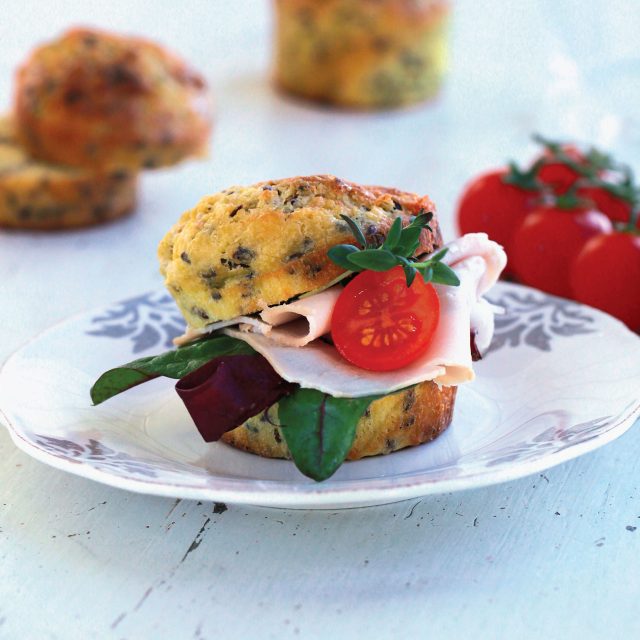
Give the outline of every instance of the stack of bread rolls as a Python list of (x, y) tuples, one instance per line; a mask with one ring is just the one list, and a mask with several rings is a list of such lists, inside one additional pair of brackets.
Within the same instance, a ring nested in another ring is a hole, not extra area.
[(174, 54), (147, 40), (88, 29), (73, 29), (58, 39), (36, 48), (17, 71), (12, 114), (0, 119), (0, 226), (36, 229), (62, 229), (95, 224), (123, 216), (134, 208), (138, 173), (143, 169), (172, 165), (188, 157), (206, 154), (211, 126), (209, 93), (204, 78)]

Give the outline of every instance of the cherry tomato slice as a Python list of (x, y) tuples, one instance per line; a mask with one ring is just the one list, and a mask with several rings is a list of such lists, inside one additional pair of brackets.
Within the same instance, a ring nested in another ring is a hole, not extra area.
[(336, 348), (344, 358), (356, 366), (373, 371), (386, 371), (402, 368), (423, 354), (431, 342), (439, 321), (440, 313), (439, 299), (433, 285), (426, 283), (418, 274), (411, 286), (407, 287), (405, 275), (400, 266), (385, 272), (365, 271), (356, 276), (345, 288), (338, 299), (333, 312), (331, 324), (332, 328), (331, 335)]
[(514, 236), (512, 246), (512, 266), (518, 279), (525, 284), (559, 296), (570, 297), (569, 271), (571, 263), (588, 240), (594, 236), (612, 231), (612, 225), (608, 218), (599, 211), (582, 209), (566, 210), (553, 207), (545, 207), (536, 210), (529, 214)]
[[(534, 191), (529, 191), (502, 181), (508, 172), (505, 168), (488, 172), (477, 177), (466, 186), (458, 205), (457, 219), (460, 234), (484, 231), (490, 238), (503, 246), (509, 256), (513, 234), (524, 219), (525, 215), (532, 209), (540, 198), (540, 194)], [(505, 275), (512, 270), (508, 263)]]
[(616, 232), (595, 237), (587, 242), (573, 262), (571, 269), (571, 282), (573, 297), (579, 301), (601, 309), (626, 323), (631, 330), (640, 331), (640, 236)]

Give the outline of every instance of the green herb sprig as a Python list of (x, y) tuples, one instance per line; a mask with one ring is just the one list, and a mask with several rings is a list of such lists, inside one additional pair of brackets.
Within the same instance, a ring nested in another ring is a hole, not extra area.
[(448, 250), (443, 249), (424, 261), (419, 261), (414, 255), (420, 244), (420, 234), (424, 228), (431, 230), (429, 224), (434, 214), (421, 212), (409, 225), (403, 228), (401, 217), (396, 218), (390, 228), (386, 238), (380, 246), (374, 246), (368, 243), (364, 234), (356, 222), (345, 215), (340, 216), (348, 225), (360, 247), (350, 244), (337, 245), (329, 249), (328, 256), (334, 263), (347, 270), (355, 272), (369, 270), (381, 272), (399, 266), (403, 268), (409, 288), (419, 272), (425, 281), (452, 286), (457, 286), (461, 283), (454, 271), (442, 261)]

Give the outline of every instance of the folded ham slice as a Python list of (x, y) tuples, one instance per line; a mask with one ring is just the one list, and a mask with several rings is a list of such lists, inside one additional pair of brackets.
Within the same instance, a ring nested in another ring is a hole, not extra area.
[[(330, 331), (332, 311), (342, 290), (339, 285), (316, 294), (290, 303), (268, 308), (262, 311), (259, 315), (264, 324), (257, 331), (267, 336), (273, 341), (281, 345), (293, 347), (302, 347)], [(256, 331), (255, 324), (239, 324), (240, 331)]]
[(335, 286), (316, 294), (290, 303), (267, 308), (255, 317), (242, 316), (229, 320), (213, 323), (201, 329), (188, 328), (184, 334), (173, 341), (176, 346), (180, 346), (206, 334), (226, 327), (238, 325), (240, 331), (258, 333), (269, 336), (271, 340), (282, 345), (294, 347), (301, 347), (329, 332), (333, 308), (343, 288)]
[(507, 262), (507, 258), (502, 246), (491, 240), (486, 233), (468, 233), (446, 245), (448, 250), (442, 261), (452, 267), (472, 256), (479, 256), (485, 261), (485, 270), (484, 274), (478, 283), (478, 296), (482, 295), (496, 283)]
[[(440, 321), (431, 345), (420, 358), (402, 369), (385, 372), (371, 372), (355, 367), (342, 358), (333, 346), (318, 340), (310, 342), (303, 348), (288, 346), (275, 342), (273, 331), (267, 335), (225, 328), (223, 333), (243, 340), (266, 358), (272, 366), (285, 380), (328, 393), (335, 397), (357, 397), (389, 393), (423, 381), (432, 380), (441, 385), (457, 385), (474, 379), (469, 338), (472, 328), (472, 319), (482, 326), (473, 326), (479, 349), (488, 347), (493, 330), (493, 308), (480, 298), (496, 281), (506, 262), (506, 256), (502, 248), (483, 234), (470, 234), (448, 245), (449, 251), (444, 259), (458, 275), (461, 286), (455, 287), (436, 285), (441, 307)], [(315, 326), (325, 326), (318, 311), (318, 317), (313, 320)], [(322, 307), (314, 304), (309, 307), (313, 313)], [(330, 319), (330, 311), (324, 306), (326, 317)], [(306, 299), (307, 303), (317, 296)]]
[(440, 321), (432, 342), (427, 351), (417, 360), (399, 370), (384, 372), (371, 372), (355, 367), (341, 357), (333, 346), (316, 339), (330, 332), (331, 314), (343, 287), (336, 286), (309, 297), (263, 310), (258, 317), (241, 317), (213, 324), (202, 330), (189, 330), (175, 342), (181, 345), (207, 332), (222, 329), (224, 333), (245, 341), (268, 360), (272, 367), (287, 381), (323, 391), (337, 397), (355, 397), (388, 393), (423, 381), (432, 380), (441, 385), (457, 385), (474, 379), (469, 336), (473, 332), (477, 347), (481, 352), (489, 346), (493, 333), (495, 308), (481, 297), (496, 282), (506, 263), (505, 251), (484, 233), (466, 234), (448, 245), (448, 251), (443, 259), (457, 274), (460, 280), (459, 287), (435, 285), (440, 301)]
[(442, 261), (453, 268), (472, 256), (477, 256), (483, 259), (486, 267), (483, 276), (479, 279), (476, 294), (476, 303), (471, 310), (471, 329), (474, 335), (477, 348), (482, 353), (489, 347), (494, 331), (494, 314), (503, 312), (500, 308), (493, 305), (481, 297), (485, 293), (495, 284), (506, 265), (506, 255), (502, 247), (489, 239), (486, 233), (469, 233), (447, 245), (448, 251)]
[(216, 322), (208, 325), (206, 327), (195, 329), (188, 326), (185, 333), (173, 339), (173, 344), (178, 347), (182, 346), (205, 335), (226, 327), (242, 324), (243, 326), (254, 325), (258, 331), (262, 331), (263, 322), (257, 318), (246, 316), (240, 316), (229, 320)]

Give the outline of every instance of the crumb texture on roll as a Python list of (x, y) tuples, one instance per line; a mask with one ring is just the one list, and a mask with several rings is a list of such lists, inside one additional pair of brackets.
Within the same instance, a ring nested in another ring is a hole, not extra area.
[[(429, 197), (386, 188), (361, 186), (330, 176), (308, 176), (269, 181), (246, 187), (236, 186), (202, 199), (195, 208), (185, 212), (160, 243), (158, 255), (166, 286), (175, 299), (190, 327), (201, 328), (213, 322), (250, 314), (327, 285), (344, 271), (328, 258), (327, 251), (333, 245), (356, 242), (340, 214), (346, 215), (356, 221), (371, 242), (382, 242), (395, 217), (402, 216), (405, 225), (419, 212), (436, 211)], [(420, 253), (428, 253), (439, 247), (442, 241), (436, 218), (431, 223), (432, 231), (422, 230)]]
[(449, 3), (444, 0), (314, 0), (275, 0), (276, 22), (274, 71), (276, 83), (287, 92), (309, 99), (347, 107), (364, 108), (387, 108), (419, 102), (431, 97), (438, 92), (447, 68), (447, 31)]
[(118, 218), (130, 212), (136, 206), (137, 176), (133, 173), (122, 171), (112, 171), (99, 175), (89, 171), (45, 163), (32, 159), (20, 145), (16, 137), (14, 125), (9, 117), (0, 117), (0, 227), (51, 230), (93, 225)]
[(36, 48), (17, 72), (14, 100), (16, 123), (22, 143), (32, 156), (49, 162), (89, 168), (122, 168), (137, 169), (171, 165), (187, 157), (205, 153), (210, 129), (210, 102), (204, 78), (179, 58), (155, 43), (139, 38), (125, 37), (90, 29), (72, 29), (58, 39)]
[[(369, 456), (390, 453), (397, 450), (431, 441), (443, 432), (451, 423), (457, 387), (440, 387), (432, 382), (425, 382), (407, 390), (396, 393), (374, 401), (357, 424), (355, 441), (346, 459), (354, 460)], [(277, 404), (237, 428), (223, 435), (222, 440), (235, 447), (264, 457), (281, 458), (291, 458), (278, 420)]]

